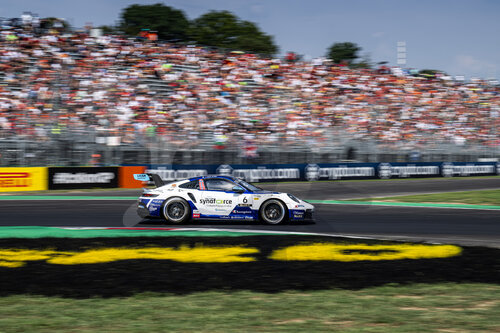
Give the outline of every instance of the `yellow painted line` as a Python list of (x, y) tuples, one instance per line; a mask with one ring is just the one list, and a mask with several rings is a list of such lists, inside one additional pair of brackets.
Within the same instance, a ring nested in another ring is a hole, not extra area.
[(422, 259), (445, 258), (459, 255), (462, 251), (460, 247), (452, 245), (434, 245), (412, 244), (382, 245), (350, 244), (316, 243), (303, 245), (295, 245), (274, 251), (269, 258), (273, 260), (284, 261), (339, 261), (343, 262), (364, 261), (398, 260), (407, 259)]
[[(11, 249), (0, 249), (0, 267), (21, 267), (31, 261), (44, 261), (49, 264), (64, 265), (94, 264), (128, 260), (146, 259), (155, 260), (170, 260), (185, 263), (214, 263), (253, 262), (258, 259), (251, 256), (261, 252), (256, 248), (242, 246), (206, 246), (200, 245), (195, 247), (183, 246), (178, 248), (162, 247), (128, 248), (119, 247), (115, 248), (98, 248), (80, 252), (70, 251)], [(342, 262), (420, 259), (446, 258), (456, 256), (461, 254), (462, 249), (458, 246), (450, 245), (401, 244), (389, 245), (347, 244), (323, 243), (312, 243), (291, 246), (273, 251), (269, 259), (279, 261), (337, 261)]]
[(151, 247), (145, 248), (109, 248), (93, 249), (81, 252), (70, 252), (46, 250), (0, 249), (0, 266), (7, 267), (17, 267), (24, 266), (27, 261), (45, 261), (51, 264), (68, 265), (105, 263), (123, 260), (141, 259), (164, 260), (169, 260), (186, 263), (218, 263), (241, 262), (248, 262), (255, 261), (255, 258), (246, 255), (258, 253), (259, 249), (240, 246), (217, 247), (209, 246), (200, 246), (192, 247), (182, 246), (178, 248)]

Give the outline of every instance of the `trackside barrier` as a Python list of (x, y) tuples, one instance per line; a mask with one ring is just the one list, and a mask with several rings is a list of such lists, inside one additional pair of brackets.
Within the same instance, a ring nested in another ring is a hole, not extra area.
[(158, 174), (165, 181), (170, 181), (212, 174), (230, 175), (253, 182), (280, 181), (303, 181), (349, 179), (378, 179), (401, 178), (431, 177), (476, 176), (500, 175), (500, 162), (453, 163), (449, 162), (421, 162), (417, 163), (339, 163), (317, 164), (272, 164), (238, 165), (146, 165), (147, 172)]
[(143, 187), (143, 183), (132, 178), (133, 174), (145, 172), (145, 166), (125, 166), (121, 167), (48, 167), (48, 189), (78, 189), (101, 188), (139, 188)]
[(473, 176), (481, 176), (500, 175), (500, 162), (453, 163), (449, 162), (422, 162), (418, 163), (339, 163), (317, 164), (283, 164), (221, 165), (129, 165), (118, 167), (17, 167), (0, 168), (0, 192), (23, 191), (35, 191), (51, 189), (127, 188), (142, 188), (144, 183), (133, 179), (133, 174), (138, 174), (146, 172), (158, 174), (165, 181), (171, 181), (212, 174), (231, 175), (252, 182), (306, 181), (348, 179), (380, 179), (399, 178)]
[(36, 191), (45, 190), (48, 188), (47, 183), (47, 167), (9, 167), (7, 168), (0, 168), (0, 192), (27, 191)]

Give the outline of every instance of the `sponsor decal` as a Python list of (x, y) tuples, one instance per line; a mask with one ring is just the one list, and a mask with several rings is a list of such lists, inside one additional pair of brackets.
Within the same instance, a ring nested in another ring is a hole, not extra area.
[(150, 177), (146, 174), (134, 174), (134, 179), (140, 181), (149, 181), (150, 179)]
[(205, 199), (200, 199), (200, 203), (204, 205), (230, 205), (232, 204), (232, 200), (221, 199), (211, 198), (207, 198)]
[(398, 260), (409, 259), (420, 259), (443, 258), (451, 257), (460, 255), (462, 250), (460, 247), (452, 245), (433, 245), (411, 244), (383, 245), (353, 244), (315, 243), (306, 245), (296, 245), (275, 251), (271, 254), (270, 259), (284, 261), (339, 261), (343, 262), (364, 261)]
[(152, 200), (148, 206), (147, 206), (151, 216), (160, 216), (161, 207), (163, 202), (163, 200), (161, 199), (156, 199)]
[(191, 217), (196, 218), (200, 218), (200, 214), (198, 213), (193, 213), (193, 216)]
[(161, 206), (163, 202), (163, 200), (161, 199), (154, 199), (152, 200), (151, 201), (150, 207), (151, 206)]
[(235, 216), (230, 216), (231, 219), (238, 220), (252, 220), (254, 219), (253, 216), (245, 215), (241, 216), (243, 215), (239, 215)]
[(300, 219), (304, 218), (304, 215), (306, 213), (302, 210), (293, 210), (289, 213), (291, 213), (293, 218)]
[(249, 210), (250, 211), (244, 210), (233, 210), (232, 213), (237, 214), (250, 214), (253, 213)]
[(251, 204), (239, 204), (240, 207), (250, 207), (253, 205)]

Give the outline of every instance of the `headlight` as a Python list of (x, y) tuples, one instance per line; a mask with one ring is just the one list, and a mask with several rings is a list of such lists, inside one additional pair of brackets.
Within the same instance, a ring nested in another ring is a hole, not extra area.
[(290, 194), (287, 194), (290, 199), (298, 203), (300, 203), (300, 200), (294, 196)]

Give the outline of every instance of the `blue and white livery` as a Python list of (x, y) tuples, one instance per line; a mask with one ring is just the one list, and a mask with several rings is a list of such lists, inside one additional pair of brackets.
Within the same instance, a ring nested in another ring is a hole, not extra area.
[(164, 184), (160, 177), (155, 174), (136, 174), (133, 178), (143, 181), (153, 181), (157, 187), (153, 189), (145, 189), (139, 199), (137, 212), (140, 217), (157, 217), (164, 218), (167, 222), (176, 224), (198, 219), (242, 220), (253, 221), (260, 221), (270, 224), (279, 224), (285, 221), (296, 221), (311, 220), (314, 209), (312, 205), (290, 194), (263, 190), (249, 183), (235, 177), (218, 175), (212, 176), (202, 176)]

